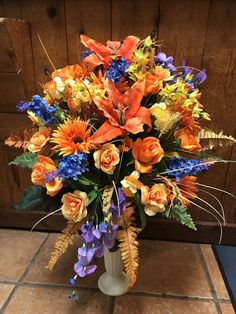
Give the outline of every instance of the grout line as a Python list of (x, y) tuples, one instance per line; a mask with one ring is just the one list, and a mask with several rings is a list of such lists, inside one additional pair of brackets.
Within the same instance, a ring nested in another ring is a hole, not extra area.
[[(212, 303), (212, 301), (216, 301), (212, 298), (206, 297), (188, 296), (184, 296), (171, 294), (165, 293), (156, 293), (140, 292), (136, 291), (132, 292), (133, 291), (129, 292), (128, 291), (128, 295), (140, 296), (157, 298), (161, 298), (166, 299), (166, 298), (183, 300), (200, 301), (204, 301)], [(223, 299), (222, 301), (224, 301)]]
[(222, 314), (222, 311), (219, 304), (219, 300), (218, 300), (216, 291), (212, 280), (211, 277), (208, 267), (207, 262), (205, 258), (200, 244), (196, 244), (197, 248), (197, 252), (199, 253), (199, 257), (200, 257), (205, 274), (208, 280), (208, 282), (210, 286), (212, 295), (215, 302), (216, 307), (217, 311), (218, 314)]
[(113, 314), (114, 312), (115, 301), (116, 297), (112, 296), (109, 297), (108, 310), (108, 314)]
[(18, 288), (22, 282), (22, 281), (28, 272), (28, 271), (32, 265), (38, 255), (41, 250), (41, 249), (47, 240), (49, 236), (49, 233), (47, 233), (46, 236), (40, 245), (31, 259), (19, 279), (12, 291), (4, 303), (1, 309), (1, 310), (4, 314), (4, 311), (10, 302), (11, 300), (14, 296)]
[(27, 274), (32, 265), (39, 254), (42, 248), (48, 239), (49, 238), (49, 234), (48, 232), (45, 238), (42, 242), (38, 249), (35, 253), (33, 257), (28, 264), (19, 280), (19, 282), (22, 282), (25, 277)]

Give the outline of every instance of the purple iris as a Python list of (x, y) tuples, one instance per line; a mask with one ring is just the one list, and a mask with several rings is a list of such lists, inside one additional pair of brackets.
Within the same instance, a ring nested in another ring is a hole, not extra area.
[(163, 52), (159, 52), (154, 58), (155, 63), (162, 66), (162, 67), (171, 70), (169, 71), (174, 71), (175, 69), (174, 65), (172, 64), (173, 60), (173, 57), (171, 56), (167, 57), (165, 53)]
[(111, 207), (114, 219), (117, 220), (124, 211), (125, 209), (126, 199), (125, 195), (120, 187), (119, 189), (118, 187), (118, 196), (119, 204), (114, 204), (116, 203), (112, 202), (112, 207)]

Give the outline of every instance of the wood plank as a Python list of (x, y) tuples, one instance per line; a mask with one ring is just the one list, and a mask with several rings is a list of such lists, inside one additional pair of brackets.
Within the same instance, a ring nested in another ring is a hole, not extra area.
[(162, 45), (164, 51), (169, 55), (174, 56), (174, 63), (177, 65), (181, 65), (183, 59), (186, 60), (189, 65), (199, 68), (201, 67), (202, 56), (204, 48), (205, 33), (206, 33), (209, 4), (209, 0), (201, 0), (197, 1), (185, 0), (160, 0), (160, 11), (159, 34), (159, 40)]
[[(79, 36), (82, 34), (86, 34), (90, 37), (102, 42), (105, 42), (111, 38), (111, 2), (106, 0), (99, 0), (101, 1), (94, 0), (88, 1), (84, 0), (78, 1), (71, 1), (67, 0), (69, 1), (65, 1), (66, 11), (66, 21), (68, 49), (68, 54), (69, 64), (79, 63), (80, 59), (81, 52), (86, 49), (82, 45), (79, 40)], [(92, 11), (94, 13), (92, 18), (91, 15)]]
[(25, 95), (23, 82), (20, 77), (17, 73), (0, 73), (0, 83), (1, 87), (0, 96), (0, 112), (13, 112), (11, 113), (17, 112), (16, 106), (19, 102), (25, 98)]
[(117, 0), (112, 0), (112, 40), (122, 40), (128, 35), (134, 35), (144, 38), (148, 36), (153, 30), (157, 26), (159, 15), (159, 0), (151, 0), (147, 1), (143, 0), (139, 1), (132, 0), (128, 1), (124, 0), (115, 1)]
[[(29, 187), (32, 185), (30, 178), (31, 171), (23, 168), (12, 165), (10, 167), (8, 164), (7, 168), (7, 172), (9, 188), (11, 195), (13, 203), (14, 204), (18, 202), (22, 197), (24, 190)], [(4, 151), (5, 160), (7, 161), (7, 164), (13, 160), (18, 156), (23, 153), (23, 149), (14, 149), (5, 146), (3, 149)]]
[[(185, 242), (208, 243), (219, 243), (219, 229), (218, 225), (210, 222), (200, 221), (196, 222), (196, 224), (198, 231), (191, 230), (174, 221), (158, 219), (158, 221), (150, 219), (147, 226), (143, 232), (141, 233), (139, 238), (160, 240), (179, 241)], [(0, 208), (0, 212), (1, 218), (0, 223), (0, 227), (4, 227), (15, 228), (16, 224), (20, 228), (28, 230), (40, 219), (45, 216), (45, 213), (39, 212), (16, 212), (12, 207), (7, 210)], [(35, 229), (39, 231), (47, 231), (60, 232), (64, 227), (66, 223), (64, 217), (60, 214), (56, 214), (49, 217), (40, 223)], [(236, 224), (229, 224), (223, 228), (223, 235), (222, 244), (235, 245), (236, 241)]]
[(25, 100), (30, 97), (35, 91), (35, 83), (31, 44), (29, 23), (14, 19), (2, 18), (0, 21), (0, 40), (2, 40), (2, 44), (0, 50), (0, 71), (4, 71), (0, 73), (1, 94), (0, 105), (0, 112), (16, 112), (17, 110), (15, 106), (21, 100)]
[(20, 0), (8, 1), (10, 0), (1, 0), (0, 5), (0, 17), (17, 18), (21, 18), (20, 5)]
[(4, 141), (12, 132), (23, 129), (28, 126), (32, 125), (32, 123), (30, 119), (28, 118), (27, 114), (20, 114), (0, 113), (0, 142), (4, 142)]
[(4, 155), (3, 149), (0, 145), (0, 160), (1, 174), (0, 189), (0, 193), (1, 197), (0, 198), (0, 207), (6, 207), (10, 205), (12, 205), (12, 200), (10, 192), (8, 183), (7, 168), (8, 167), (7, 162)]
[[(217, 0), (211, 2), (210, 6), (203, 61), (203, 67), (207, 69), (208, 78), (203, 87), (203, 98), (206, 110), (211, 114), (212, 122), (208, 124), (209, 128), (219, 131), (223, 129), (225, 133), (235, 135), (236, 106), (235, 102), (236, 94), (236, 73), (235, 69), (236, 59), (236, 22), (234, 14), (236, 11), (236, 2), (231, 0), (222, 1)], [(206, 184), (227, 189), (235, 193), (235, 165), (230, 166), (229, 176), (226, 180), (228, 166), (220, 164), (214, 167), (206, 177)], [(228, 197), (223, 199), (226, 212), (226, 217), (228, 217), (230, 222), (236, 222), (236, 215), (235, 208)], [(236, 157), (231, 154), (232, 150), (229, 146), (217, 149), (212, 152), (227, 160)], [(220, 197), (223, 196), (219, 193), (215, 193)]]
[[(63, 0), (54, 0), (40, 1), (34, 0), (30, 1), (26, 0), (22, 0), (21, 3), (22, 18), (30, 22), (31, 26), (32, 45), (33, 51), (34, 63), (36, 79), (36, 83), (46, 83), (49, 79), (47, 72), (52, 72), (52, 68), (40, 43), (38, 37), (39, 34), (56, 68), (61, 68), (68, 64), (67, 53), (66, 36), (65, 25), (64, 2)], [(38, 84), (37, 89), (38, 93), (43, 93), (41, 88)]]
[(14, 114), (0, 113), (0, 139), (1, 147), (3, 154), (5, 162), (4, 167), (6, 174), (7, 178), (5, 187), (2, 187), (2, 189), (6, 188), (10, 192), (11, 196), (11, 201), (10, 205), (19, 201), (23, 193), (26, 188), (32, 185), (30, 178), (30, 171), (14, 166), (7, 165), (19, 155), (23, 153), (23, 150), (9, 147), (4, 145), (4, 140), (13, 132), (17, 130), (23, 129), (27, 126), (32, 125), (30, 120), (26, 114)]

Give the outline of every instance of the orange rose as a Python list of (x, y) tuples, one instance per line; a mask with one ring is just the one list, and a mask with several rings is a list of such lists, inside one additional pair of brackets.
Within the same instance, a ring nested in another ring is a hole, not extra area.
[(47, 182), (45, 180), (45, 173), (53, 171), (57, 171), (57, 169), (56, 165), (53, 160), (47, 157), (43, 156), (38, 156), (38, 162), (34, 165), (33, 170), (31, 176), (31, 180), (33, 184), (38, 185), (39, 185), (46, 188), (47, 190), (47, 194), (51, 196), (55, 196), (59, 191), (62, 187), (62, 182), (57, 178), (59, 177), (55, 177), (54, 180)]
[(63, 195), (62, 200), (61, 200), (63, 204), (61, 208), (62, 212), (62, 213), (66, 219), (71, 220), (75, 222), (79, 222), (84, 218), (87, 216), (87, 208), (89, 201), (87, 194), (78, 190), (77, 190), (72, 193), (67, 193)]
[(119, 162), (120, 161), (119, 154), (119, 149), (113, 144), (105, 144), (101, 149), (94, 152), (95, 167), (102, 170), (103, 171), (108, 174), (113, 174), (114, 171), (116, 166)]
[(170, 72), (160, 66), (157, 66), (154, 71), (154, 73), (147, 72), (145, 75), (146, 82), (145, 85), (145, 95), (150, 94), (154, 94), (158, 92), (161, 89), (163, 80), (167, 78), (170, 74)]
[(154, 137), (146, 137), (145, 139), (141, 140), (142, 139), (137, 139), (137, 141), (133, 144), (132, 153), (135, 159), (135, 169), (141, 173), (147, 173), (151, 172), (152, 168), (152, 165), (157, 163), (161, 160), (164, 155), (164, 152), (160, 144), (159, 139), (158, 139)]
[(199, 140), (189, 128), (184, 128), (175, 132), (175, 136), (176, 138), (181, 140), (180, 147), (188, 151), (194, 152), (198, 152), (202, 150), (202, 148), (199, 142)]
[(142, 186), (141, 189), (141, 201), (144, 206), (145, 213), (149, 216), (153, 216), (157, 214), (157, 212), (163, 212), (168, 201), (167, 194), (167, 189), (165, 184), (161, 183), (159, 184), (155, 184), (150, 188), (147, 186)]
[(51, 129), (49, 128), (40, 128), (39, 131), (34, 134), (31, 138), (29, 143), (28, 150), (34, 153), (38, 152), (42, 149), (41, 148), (45, 146), (49, 140), (51, 132)]
[(140, 175), (138, 171), (133, 171), (129, 176), (125, 176), (125, 177), (121, 182), (121, 184), (123, 188), (123, 192), (124, 192), (126, 196), (131, 197), (137, 192), (137, 190), (141, 188), (142, 184), (142, 182), (138, 180), (138, 179)]

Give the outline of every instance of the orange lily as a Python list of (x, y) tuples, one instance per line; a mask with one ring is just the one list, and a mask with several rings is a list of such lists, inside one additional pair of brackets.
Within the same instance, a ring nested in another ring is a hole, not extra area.
[(108, 118), (94, 134), (91, 139), (94, 143), (101, 144), (113, 139), (119, 136), (124, 135), (128, 132), (135, 134), (143, 131), (143, 125), (145, 124), (150, 127), (152, 126), (150, 117), (150, 113), (148, 109), (144, 107), (141, 107), (141, 101), (143, 97), (145, 89), (145, 80), (138, 81), (130, 88), (123, 94), (119, 91), (111, 81), (107, 80), (103, 83), (108, 93), (108, 98), (103, 98), (96, 96), (93, 99), (98, 108), (103, 112), (104, 116)]
[(119, 41), (107, 41), (106, 47), (104, 44), (92, 39), (85, 35), (81, 35), (80, 37), (81, 43), (93, 52), (93, 53), (86, 57), (83, 61), (89, 64), (93, 68), (97, 66), (102, 64), (108, 66), (111, 60), (121, 56), (128, 61), (132, 62), (132, 57), (133, 51), (137, 46), (140, 39), (134, 36), (127, 36), (122, 43)]

